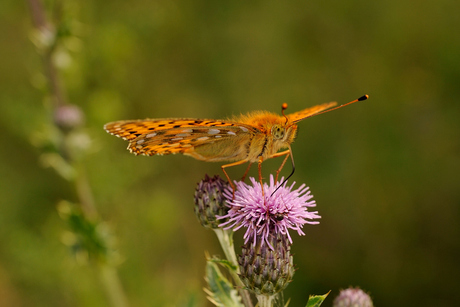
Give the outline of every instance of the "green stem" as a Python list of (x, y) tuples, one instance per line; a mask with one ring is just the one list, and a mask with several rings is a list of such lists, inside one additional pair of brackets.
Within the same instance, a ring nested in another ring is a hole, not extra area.
[(244, 304), (247, 307), (252, 307), (253, 305), (250, 296), (249, 291), (245, 290), (245, 286), (241, 280), (238, 275), (240, 271), (235, 252), (233, 240), (233, 230), (225, 230), (220, 228), (214, 229), (217, 236), (221, 246), (227, 259), (236, 269), (234, 270), (229, 270), (238, 288)]
[(99, 271), (102, 283), (105, 288), (106, 292), (111, 304), (111, 306), (116, 307), (125, 307), (129, 306), (128, 303), (127, 298), (125, 297), (123, 289), (116, 270), (113, 266), (107, 264), (101, 263), (103, 264), (99, 264)]
[(257, 295), (258, 303), (258, 307), (272, 307), (274, 302), (275, 296), (263, 295)]

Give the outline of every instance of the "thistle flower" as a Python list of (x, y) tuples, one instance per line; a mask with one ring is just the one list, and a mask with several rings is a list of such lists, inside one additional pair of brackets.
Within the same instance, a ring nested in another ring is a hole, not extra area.
[[(294, 272), (293, 258), (290, 252), (290, 244), (286, 236), (280, 233), (274, 233), (263, 239), (260, 237), (255, 245), (250, 242), (244, 245), (242, 249), (242, 253), (237, 260), (240, 267), (240, 278), (246, 287), (257, 295), (267, 296), (271, 296), (285, 289), (292, 279)], [(267, 244), (263, 244), (264, 240)]]
[(214, 229), (218, 228), (217, 216), (227, 214), (228, 208), (225, 204), (224, 190), (226, 190), (229, 184), (217, 175), (211, 178), (205, 174), (205, 178), (199, 182), (196, 188), (194, 200), (195, 204), (195, 213), (201, 224), (203, 227)]
[(333, 305), (335, 307), (373, 307), (373, 303), (369, 295), (359, 288), (349, 288), (341, 291), (339, 295), (335, 299)]
[[(264, 196), (263, 198), (261, 184), (253, 178), (250, 178), (252, 185), (249, 185), (243, 182), (235, 182), (236, 188), (234, 198), (232, 188), (225, 189), (224, 195), (227, 199), (227, 203), (230, 208), (227, 214), (219, 217), (219, 219), (227, 219), (229, 220), (218, 225), (227, 229), (237, 230), (242, 227), (247, 228), (244, 236), (245, 244), (252, 238), (255, 246), (258, 238), (269, 245), (273, 249), (269, 241), (269, 235), (272, 233), (286, 235), (292, 245), (292, 239), (289, 234), (288, 229), (296, 230), (299, 235), (306, 235), (302, 230), (304, 224), (319, 224), (319, 222), (311, 220), (320, 218), (317, 211), (308, 211), (308, 207), (316, 207), (316, 202), (312, 200), (313, 196), (307, 187), (303, 184), (298, 188), (293, 190), (295, 182), (288, 186), (286, 182), (278, 188), (279, 183), (275, 183), (272, 175), (270, 175), (270, 185), (264, 183)], [(282, 183), (284, 178), (280, 178)], [(276, 189), (276, 193), (272, 194)]]

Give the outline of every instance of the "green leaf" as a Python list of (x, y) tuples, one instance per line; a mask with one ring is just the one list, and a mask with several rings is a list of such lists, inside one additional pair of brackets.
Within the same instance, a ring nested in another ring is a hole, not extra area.
[(321, 306), (321, 305), (326, 298), (330, 292), (330, 291), (324, 295), (313, 295), (309, 296), (309, 299), (307, 304), (306, 307), (317, 307)]
[(117, 253), (113, 247), (114, 238), (108, 226), (96, 218), (91, 218), (86, 215), (78, 205), (65, 201), (61, 201), (57, 207), (58, 212), (62, 219), (67, 222), (68, 226), (70, 229), (63, 238), (63, 242), (69, 247), (74, 255), (79, 261), (86, 260), (93, 260), (100, 261), (103, 263), (110, 263), (117, 260)]
[(208, 299), (216, 306), (243, 307), (245, 306), (241, 303), (241, 299), (237, 292), (234, 288), (233, 284), (229, 282), (221, 272), (217, 264), (213, 260), (208, 260), (206, 267), (206, 280), (210, 289), (204, 289), (208, 295)]
[(232, 270), (236, 272), (237, 267), (231, 263), (231, 262), (226, 259), (223, 259), (214, 258), (207, 260), (210, 261), (214, 263), (217, 263), (225, 267), (229, 270)]
[(291, 299), (290, 297), (286, 303), (285, 303), (284, 307), (288, 307), (290, 303)]

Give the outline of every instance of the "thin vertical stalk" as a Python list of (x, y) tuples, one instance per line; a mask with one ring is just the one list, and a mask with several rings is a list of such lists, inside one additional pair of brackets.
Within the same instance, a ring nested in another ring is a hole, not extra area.
[(105, 264), (100, 264), (99, 267), (100, 278), (105, 289), (108, 297), (111, 303), (111, 306), (116, 307), (128, 307), (129, 305), (118, 276), (117, 272), (113, 266)]
[[(49, 93), (52, 99), (52, 107), (54, 112), (59, 107), (67, 104), (64, 93), (64, 89), (59, 78), (57, 69), (53, 62), (53, 56), (55, 48), (58, 43), (54, 26), (46, 20), (46, 16), (44, 6), (40, 0), (28, 0), (32, 21), (41, 38), (46, 37), (51, 38), (45, 46), (41, 46), (38, 51), (42, 57), (43, 64), (49, 87)], [(114, 307), (124, 307), (128, 306), (127, 300), (115, 267), (104, 261), (97, 261), (100, 278), (107, 294), (109, 300)], [(78, 162), (71, 158), (67, 158), (68, 162), (76, 169), (76, 177), (71, 180), (75, 187), (81, 209), (87, 218), (96, 218), (98, 214), (94, 204), (94, 200), (90, 186), (84, 173), (83, 168)], [(65, 146), (61, 150), (61, 155), (66, 157)]]
[(225, 230), (221, 228), (214, 229), (217, 236), (221, 246), (227, 259), (230, 263), (236, 267), (236, 271), (229, 270), (238, 288), (240, 294), (242, 298), (243, 302), (246, 307), (252, 307), (253, 305), (250, 296), (249, 291), (245, 290), (245, 286), (241, 280), (238, 275), (240, 271), (235, 252), (233, 240), (233, 230)]

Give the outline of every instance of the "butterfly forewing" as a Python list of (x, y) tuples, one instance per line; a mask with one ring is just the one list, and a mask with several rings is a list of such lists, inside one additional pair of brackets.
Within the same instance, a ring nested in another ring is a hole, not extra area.
[(136, 120), (120, 121), (109, 123), (104, 126), (104, 129), (111, 134), (122, 138), (129, 141), (137, 138), (143, 135), (147, 135), (153, 132), (156, 132), (162, 130), (168, 130), (176, 128), (184, 128), (194, 126), (198, 124), (195, 122), (203, 122), (199, 120), (189, 119), (146, 119), (144, 120)]
[(326, 103), (314, 106), (294, 113), (287, 115), (290, 121), (295, 123), (300, 121), (308, 117), (325, 110), (330, 108), (336, 105), (336, 102), (328, 102), (330, 103)]

